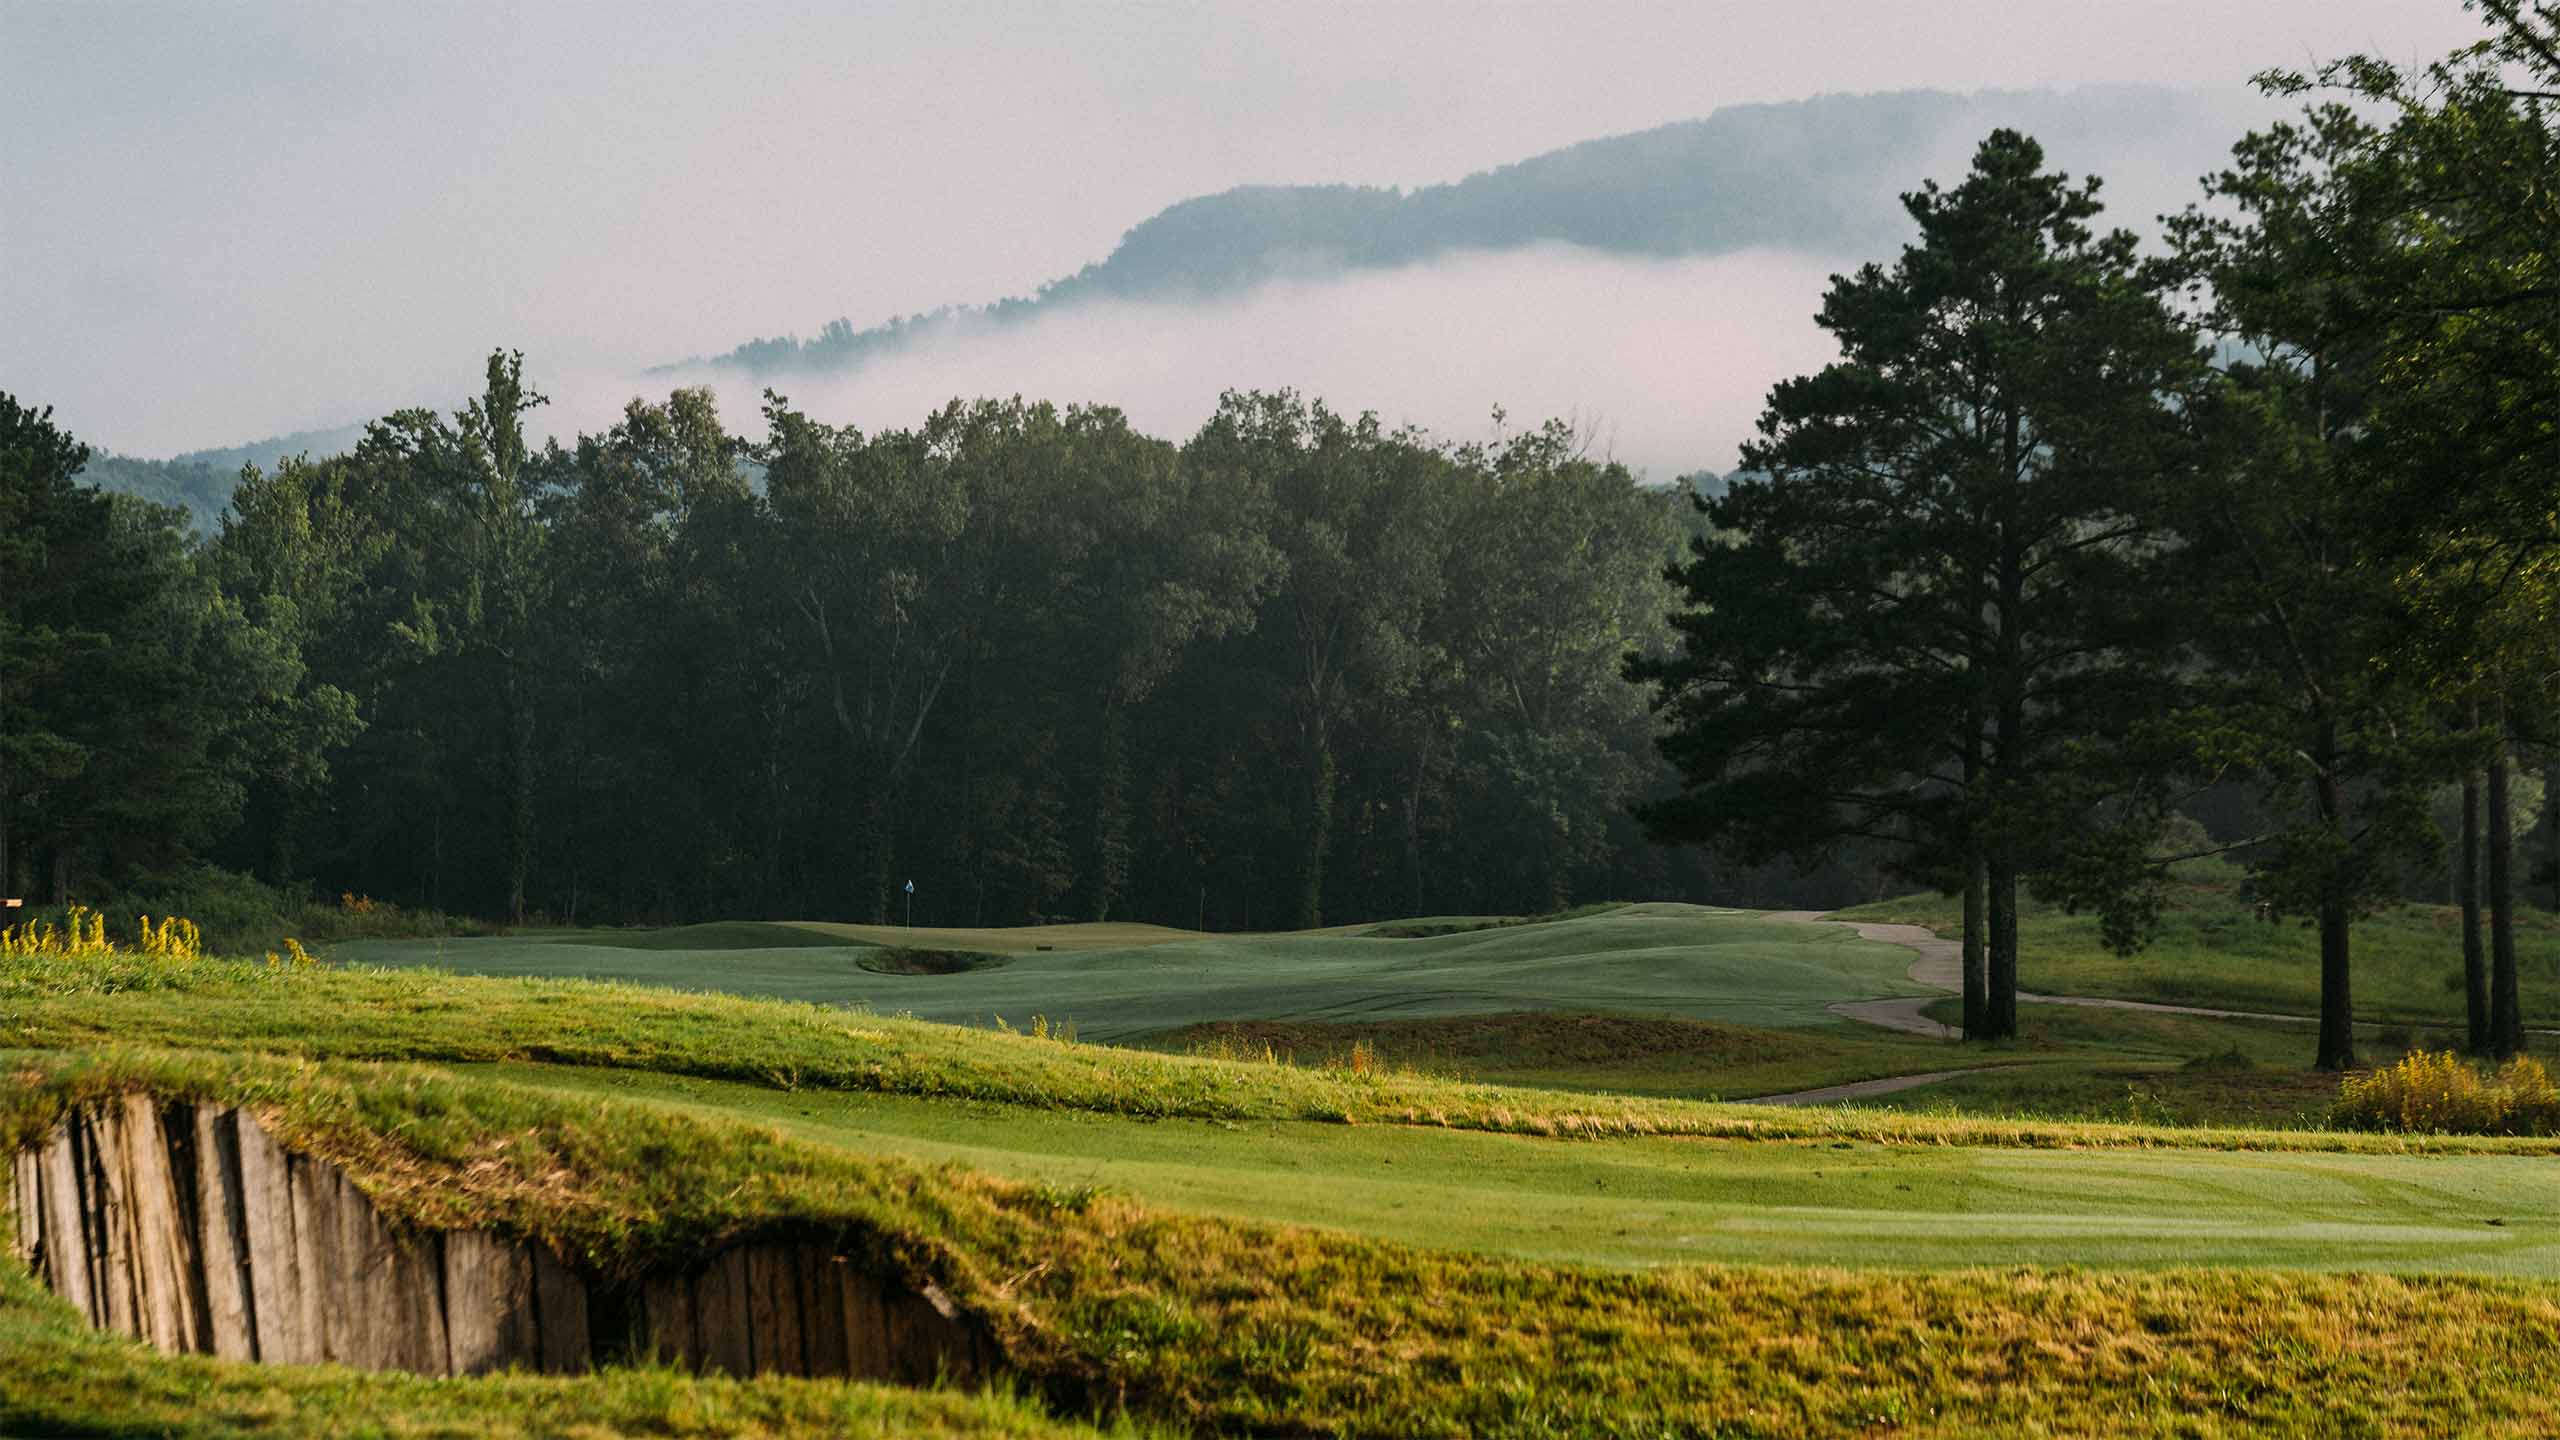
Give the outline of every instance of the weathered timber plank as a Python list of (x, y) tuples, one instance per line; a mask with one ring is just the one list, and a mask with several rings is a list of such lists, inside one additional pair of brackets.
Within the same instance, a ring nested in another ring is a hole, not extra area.
[(700, 1347), (694, 1320), (694, 1288), (690, 1276), (662, 1273), (644, 1278), (640, 1290), (640, 1316), (636, 1338), (641, 1355), (669, 1364), (697, 1370)]
[(342, 1170), (329, 1166), (329, 1179), (335, 1189), (338, 1258), (346, 1273), (347, 1315), (343, 1352), (338, 1358), (358, 1368), (373, 1370), (397, 1368), (407, 1340), (398, 1330), (404, 1318), (397, 1291), (399, 1281), (392, 1239), (361, 1192)]
[(800, 1247), (775, 1242), (751, 1246), (745, 1254), (749, 1295), (752, 1351), (750, 1362), (756, 1373), (807, 1374), (801, 1341), (801, 1301), (797, 1273), (801, 1260)]
[(212, 1353), (224, 1359), (253, 1360), (256, 1354), (250, 1262), (243, 1212), (243, 1191), (237, 1111), (199, 1107), (194, 1111), (198, 1252), (202, 1259), (207, 1338)]
[(17, 1254), (21, 1260), (32, 1264), (38, 1259), (42, 1244), (42, 1188), (40, 1164), (41, 1149), (22, 1149), (14, 1156), (12, 1198), (12, 1207), (16, 1220)]
[(743, 1377), (752, 1374), (751, 1308), (749, 1302), (744, 1248), (733, 1246), (713, 1258), (698, 1279), (696, 1289), (696, 1319), (702, 1347), (701, 1368)]
[(803, 1299), (802, 1338), (808, 1374), (816, 1376), (840, 1376), (849, 1373), (849, 1363), (844, 1280), (845, 1260), (832, 1246), (812, 1245), (804, 1248), (804, 1265), (800, 1288)]
[(287, 1163), (301, 1309), (308, 1334), (305, 1357), (308, 1361), (353, 1363), (350, 1318), (351, 1288), (341, 1241), (334, 1168), (323, 1166), (303, 1156), (288, 1154)]
[(137, 1310), (141, 1336), (163, 1353), (199, 1353), (206, 1348), (199, 1288), (201, 1269), (189, 1220), (190, 1203), (180, 1186), (192, 1181), (192, 1164), (187, 1162), (182, 1178), (180, 1148), (154, 1096), (130, 1091), (120, 1101), (125, 1170), (130, 1186)]
[(532, 1261), (524, 1246), (502, 1241), (483, 1231), (458, 1231), (444, 1236), (444, 1315), (448, 1348), (447, 1373), (465, 1375), (485, 1373), (512, 1365), (538, 1369), (540, 1358)]
[(134, 1212), (133, 1183), (119, 1110), (111, 1108), (73, 1113), (74, 1126), (86, 1132), (87, 1143), (82, 1147), (87, 1154), (102, 1243), (101, 1263), (92, 1271), (101, 1280), (107, 1327), (129, 1335), (143, 1334), (142, 1300), (139, 1291), (141, 1268), (136, 1255), (137, 1229)]
[(881, 1380), (892, 1378), (893, 1372), (884, 1289), (860, 1264), (848, 1264), (840, 1270), (845, 1300), (848, 1343), (848, 1374), (858, 1378)]
[(41, 1166), (48, 1242), (47, 1267), (50, 1287), (80, 1310), (92, 1325), (104, 1324), (103, 1293), (97, 1279), (93, 1231), (75, 1130), (68, 1118), (47, 1137)]
[(300, 1269), (288, 1157), (252, 1115), (235, 1116), (243, 1245), (247, 1267), (255, 1358), (273, 1363), (308, 1363), (318, 1360), (318, 1339), (307, 1305)]
[(399, 1367), (425, 1374), (449, 1374), (449, 1337), (444, 1299), (444, 1233), (432, 1231), (414, 1231), (399, 1234), (397, 1251), (403, 1334), (408, 1344)]
[(590, 1367), (593, 1348), (588, 1293), (583, 1278), (561, 1261), (547, 1246), (536, 1243), (528, 1245), (533, 1270), (540, 1343), (540, 1368), (547, 1373), (585, 1373)]
[(434, 1232), (413, 1232), (394, 1228), (351, 1178), (341, 1172), (342, 1204), (360, 1216), (366, 1251), (377, 1262), (371, 1278), (368, 1323), (373, 1329), (366, 1343), (374, 1356), (373, 1367), (431, 1374), (446, 1374), (449, 1342), (444, 1323), (442, 1237)]

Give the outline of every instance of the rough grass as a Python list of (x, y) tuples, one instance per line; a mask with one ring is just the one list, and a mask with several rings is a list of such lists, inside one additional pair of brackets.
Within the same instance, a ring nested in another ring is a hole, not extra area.
[(1415, 1245), (1538, 1262), (1632, 1268), (1712, 1262), (1929, 1269), (2025, 1264), (2150, 1268), (2203, 1266), (2560, 1276), (2560, 1218), (2549, 1201), (2549, 1160), (2493, 1155), (2382, 1156), (2162, 1149), (2073, 1150), (1854, 1142), (1622, 1138), (1599, 1143), (1393, 1126), (1123, 1118), (874, 1095), (793, 1092), (634, 1072), (510, 1064), (469, 1071), (572, 1099), (646, 1103), (699, 1119), (770, 1125), (788, 1137), (852, 1153), (946, 1163), (1073, 1191), (1102, 1186), (1148, 1205), (1198, 1214), (1328, 1228)]
[[(2020, 927), (2020, 987), (2038, 993), (2098, 996), (2297, 1015), (2316, 1014), (2320, 1000), (2317, 935), (2296, 920), (2272, 924), (2257, 918), (2229, 883), (2189, 881), (2173, 886), (2160, 931), (2143, 951), (2131, 957), (2115, 956), (2102, 944), (2094, 915), (2073, 916), (2047, 905), (2022, 900)], [(2459, 911), (2449, 906), (2410, 905), (2358, 922), (2353, 931), (2354, 994), (2358, 1020), (2445, 1026), (2464, 1024)], [(2560, 916), (2519, 906), (2516, 930), (2527, 1022), (2560, 1026)], [(1925, 893), (1834, 912), (1834, 918), (1924, 925), (1951, 939), (1961, 935), (1960, 900)]]
[[(0, 1126), (22, 1139), (67, 1102), (127, 1087), (254, 1105), (287, 1141), (338, 1160), (393, 1215), (421, 1223), (476, 1223), (553, 1240), (608, 1267), (761, 1228), (822, 1225), (869, 1236), (896, 1263), (930, 1271), (992, 1326), (1017, 1368), (1050, 1394), (1197, 1431), (1364, 1435), (1999, 1435), (2325, 1436), (2546, 1435), (2560, 1427), (2560, 1288), (2538, 1283), (2192, 1270), (2143, 1273), (1994, 1269), (1925, 1274), (1734, 1266), (1610, 1273), (1453, 1255), (1331, 1233), (1197, 1219), (1122, 1199), (852, 1155), (636, 1107), (570, 1103), (419, 1071), (133, 1055), (25, 1061), (0, 1099)], [(80, 1363), (12, 1367), (5, 1404), (19, 1417), (123, 1405), (128, 1418), (220, 1367), (144, 1358), (122, 1347), (134, 1380), (102, 1384)], [(675, 1383), (652, 1372), (557, 1382), (360, 1382), (320, 1371), (329, 1399), (377, 1383), (398, 1412), (386, 1429), (425, 1434), (398, 1402), (421, 1391), (626, 1394)], [(695, 1405), (847, 1407), (884, 1403), (840, 1384), (761, 1382), (696, 1390)], [(12, 1263), (0, 1312), (35, 1354), (72, 1344), (66, 1311), (33, 1300)], [(1012, 1423), (1002, 1412), (944, 1400), (943, 1420)]]
[(0, 960), (0, 1048), (70, 1050), (139, 1042), (195, 1050), (244, 1050), (315, 1059), (525, 1061), (652, 1071), (765, 1085), (971, 1100), (1105, 1114), (1411, 1125), (1572, 1137), (1643, 1135), (1872, 1139), (1914, 1143), (2102, 1147), (2280, 1148), (2389, 1153), (2505, 1147), (2560, 1154), (2560, 1138), (2512, 1140), (2245, 1130), (2206, 1130), (1838, 1110), (1788, 1110), (1485, 1085), (1404, 1072), (1310, 1068), (1163, 1055), (981, 1031), (822, 1007), (579, 981), (503, 980), (351, 967), (284, 969), (212, 959), (111, 965), (39, 960)]
[(1190, 1026), (1139, 1041), (1152, 1049), (1248, 1060), (1265, 1057), (1305, 1066), (1347, 1066), (1357, 1046), (1377, 1063), (1447, 1078), (1561, 1090), (1704, 1099), (1747, 1098), (1968, 1064), (2033, 1064), (2034, 1055), (1976, 1055), (1936, 1042), (1842, 1023), (1832, 1028), (1779, 1030), (1678, 1018), (1524, 1011), (1495, 1015), (1367, 1022), (1229, 1021)]
[(1361, 932), (1372, 937), (1396, 939), (1430, 938), (1490, 929), (1557, 922), (1591, 917), (1626, 908), (1628, 902), (1595, 902), (1534, 915), (1425, 917), (1376, 924)]
[[(2325, 1129), (2340, 1086), (2339, 1074), (2309, 1069), (2308, 1026), (2084, 1007), (2022, 1006), (2022, 1037), (2013, 1043), (1957, 1048), (1958, 1064), (1992, 1067), (1866, 1101), (1865, 1105), (1914, 1113), (1965, 1113), (2159, 1125), (2297, 1129)], [(1960, 1002), (1950, 998), (1925, 1012), (1949, 1024), (1959, 1021)]]

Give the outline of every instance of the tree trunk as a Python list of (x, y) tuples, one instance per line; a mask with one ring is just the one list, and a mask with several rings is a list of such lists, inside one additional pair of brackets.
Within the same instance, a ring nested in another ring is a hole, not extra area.
[(1986, 945), (1988, 883), (1984, 859), (1976, 848), (1967, 855), (1963, 912), (1962, 986), (1963, 996), (1963, 1033), (1966, 1040), (1985, 1040), (1989, 1037), (1988, 984)]
[(67, 841), (57, 842), (52, 854), (52, 904), (57, 908), (69, 905), (71, 851)]
[[(2325, 1070), (2344, 1070), (2354, 1065), (2350, 958), (2350, 892), (2345, 868), (2349, 857), (2339, 856), (2321, 882), (2317, 920), (2322, 966), (2318, 1048), (2314, 1067)], [(2346, 793), (2337, 773), (2338, 743), (2335, 719), (2322, 716), (2316, 744), (2314, 798), (2319, 819), (2334, 835), (2347, 836)]]
[(2014, 1039), (2018, 1035), (2017, 1004), (2017, 921), (2018, 867), (2007, 854), (1995, 852), (1985, 864), (1988, 920), (1988, 954), (1983, 1039)]
[(2316, 1069), (2337, 1071), (2354, 1066), (2350, 980), (2350, 911), (2344, 894), (2333, 883), (2321, 901), (2318, 918), (2321, 959), (2321, 1008)]
[[(14, 859), (11, 847), (11, 782), (7, 746), (0, 744), (0, 898), (16, 897)], [(0, 651), (0, 739), (5, 739), (7, 732), (7, 694), (5, 686), (5, 651)]]
[(2480, 856), (2482, 787), (2478, 772), (2466, 771), (2462, 791), (2462, 832), (2459, 848), (2456, 893), (2461, 910), (2462, 946), (2467, 1007), (2467, 1052), (2476, 1055), (2488, 1054), (2492, 1046), (2490, 986), (2482, 935)]
[(873, 925), (889, 924), (890, 860), (888, 797), (876, 784), (866, 796), (862, 807), (858, 848), (855, 907), (857, 917)]
[(1126, 886), (1129, 855), (1127, 724), (1124, 709), (1116, 696), (1106, 701), (1103, 715), (1095, 824), (1096, 848), (1094, 922), (1105, 922)]
[(508, 913), (512, 924), (524, 925), (527, 914), (527, 892), (534, 840), (535, 799), (533, 795), (535, 720), (525, 692), (528, 687), (519, 667), (511, 660), (507, 662), (505, 691), (509, 749), (508, 761), (509, 797), (507, 864)]
[(1425, 913), (1425, 866), (1421, 836), (1420, 813), (1426, 787), (1436, 731), (1426, 730), (1414, 761), (1411, 781), (1403, 801), (1403, 823), (1408, 885), (1407, 914), (1418, 916)]
[(1307, 830), (1304, 840), (1304, 868), (1298, 920), (1301, 928), (1312, 929), (1321, 927), (1324, 871), (1329, 845), (1337, 776), (1328, 736), (1318, 733), (1314, 740), (1314, 754), (1309, 776)]
[(2488, 763), (2486, 810), (2491, 959), (2490, 1034), (2492, 1053), (2503, 1060), (2524, 1049), (2514, 932), (2513, 855), (2506, 741), (2504, 736), (2505, 708), (2501, 699), (2498, 716), (2499, 728)]
[[(2025, 713), (2022, 643), (2025, 572), (2014, 536), (2003, 536), (1995, 598), (1997, 635), (1990, 692), (1992, 731), (1981, 771), (1991, 805), (1977, 806), (1983, 795), (1968, 795), (1968, 810), (1988, 809), (1993, 833), (1982, 846), (1985, 856), (1988, 923), (1984, 1037), (1988, 1039), (2014, 1039), (2017, 1035), (2017, 910), (2020, 873), (2008, 808), (2013, 801), (2009, 786), (2022, 766)], [(2018, 461), (2018, 417), (2013, 411), (2008, 418), (2007, 473), (2014, 475)], [(1968, 826), (1980, 827), (1986, 820), (1979, 813), (1967, 815)], [(1978, 732), (1968, 735), (1968, 751), (1979, 742)]]
[[(2560, 915), (2560, 760), (2546, 766), (2543, 817), (2551, 836), (2550, 856), (2553, 892), (2552, 911)], [(5, 883), (5, 872), (0, 872), (0, 883)]]

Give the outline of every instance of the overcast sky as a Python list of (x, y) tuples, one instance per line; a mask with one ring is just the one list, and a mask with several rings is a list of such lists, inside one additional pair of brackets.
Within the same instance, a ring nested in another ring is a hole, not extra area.
[[(462, 399), (491, 344), (519, 345), (557, 389), (603, 397), (644, 366), (774, 334), (1020, 294), (1106, 254), (1122, 231), (1171, 201), (1248, 182), (1435, 183), (1583, 139), (1701, 116), (1724, 104), (1916, 87), (1964, 90), (2142, 82), (2243, 89), (2251, 71), (2357, 51), (2430, 58), (2480, 33), (2455, 0), (1730, 0), (1699, 4), (1533, 3), (792, 4), (107, 3), (0, 0), (0, 389), (41, 404), (97, 446), (152, 456)], [(1395, 388), (1397, 365), (1331, 369), (1322, 333), (1299, 334), (1264, 357), (1220, 326), (1271, 318), (1267, 300), (1180, 319), (1174, 330), (1272, 371), (1233, 382)], [(1143, 385), (1143, 365), (1069, 368), (990, 350), (971, 368), (944, 357), (891, 388), (901, 405), (941, 384), (1043, 393), (1039, 382)], [(1628, 417), (1663, 433), (1686, 423), (1662, 376), (1632, 376)], [(1185, 391), (1157, 399), (1100, 393), (1166, 434), (1187, 430)], [(1564, 256), (1549, 308), (1624, 288)], [(1482, 264), (1416, 280), (1416, 289), (1520, 286), (1520, 272)], [(1375, 276), (1312, 307), (1378, 328)], [(1613, 348), (1594, 330), (1550, 358), (1588, 383)], [(1468, 391), (1430, 399), (1473, 415), (1512, 395)], [(1139, 317), (1104, 333), (1163, 358)], [(1818, 273), (1772, 287), (1749, 283), (1795, 307)], [(1709, 447), (1732, 443), (1730, 417), (1699, 421)], [(1602, 397), (1564, 394), (1555, 408), (1607, 411)], [(1809, 353), (1796, 332), (1774, 345), (1780, 361)], [(1508, 390), (1498, 368), (1465, 385)]]

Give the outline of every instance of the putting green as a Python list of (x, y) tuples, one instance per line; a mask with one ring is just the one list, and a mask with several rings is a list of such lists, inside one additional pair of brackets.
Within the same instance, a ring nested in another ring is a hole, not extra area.
[[(574, 931), (468, 939), (348, 942), (330, 949), (335, 960), (398, 966), (439, 966), (468, 974), (570, 976), (868, 1007), (882, 1013), (969, 1024), (1074, 1021), (1084, 1039), (1115, 1041), (1223, 1019), (1348, 1021), (1557, 1010), (1679, 1016), (1777, 1028), (1833, 1024), (1824, 1007), (1842, 1000), (1936, 993), (1908, 983), (1908, 950), (1858, 940), (1843, 927), (1809, 926), (1698, 906), (1645, 903), (1581, 918), (1415, 939), (1378, 939), (1352, 930), (1212, 937), (1139, 926), (1047, 927), (1025, 930), (915, 930), (809, 925), (719, 926), (704, 948), (682, 948), (686, 932)], [(878, 974), (858, 962), (880, 940), (927, 948), (1007, 953), (1007, 965), (945, 975)], [(811, 945), (807, 936), (837, 933), (863, 944)]]
[(1105, 1185), (1154, 1204), (1201, 1213), (1331, 1227), (1423, 1245), (1573, 1263), (1637, 1266), (1698, 1261), (1933, 1268), (1984, 1265), (2227, 1266), (2560, 1276), (2559, 1162), (2546, 1157), (2356, 1155), (2161, 1149), (2100, 1151), (1658, 1139), (1574, 1141), (1406, 1127), (1136, 1119), (956, 1101), (780, 1090), (633, 1072), (512, 1064), (465, 1069), (573, 1095), (608, 1096), (774, 1126), (797, 1139), (1071, 1185)]

